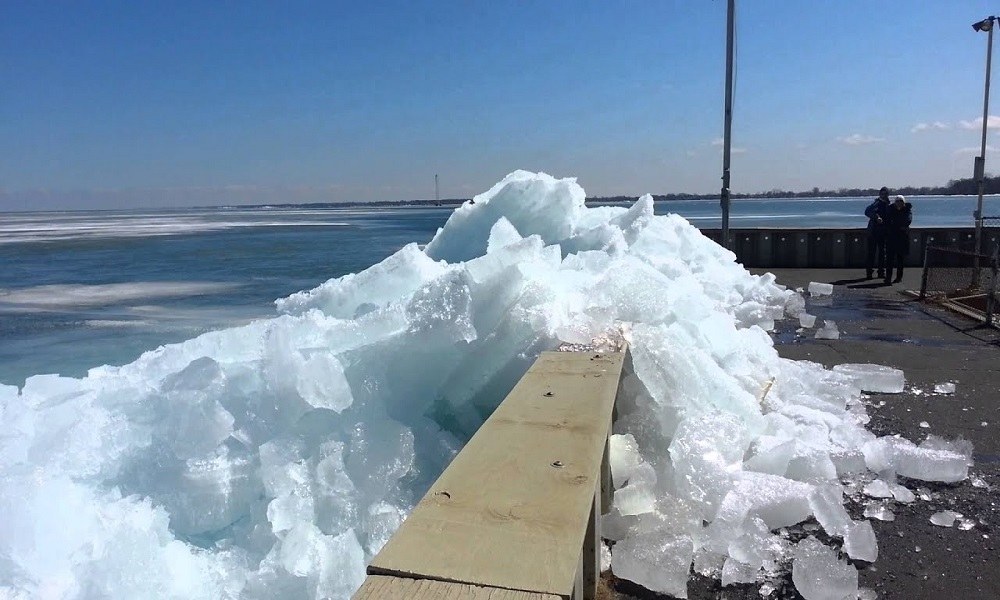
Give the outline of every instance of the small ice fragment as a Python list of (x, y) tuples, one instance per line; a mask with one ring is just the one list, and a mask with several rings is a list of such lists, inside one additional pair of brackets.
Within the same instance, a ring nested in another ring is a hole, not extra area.
[(956, 388), (955, 383), (951, 382), (946, 382), (944, 383), (935, 384), (934, 389), (935, 394), (953, 394)]
[(816, 519), (828, 534), (842, 536), (847, 534), (852, 522), (843, 505), (843, 492), (839, 486), (825, 485), (819, 485), (809, 494), (809, 505)]
[(635, 438), (632, 434), (612, 434), (609, 439), (609, 459), (613, 482), (616, 488), (620, 488), (624, 484), (629, 481), (642, 461)]
[(982, 427), (985, 427), (989, 424), (985, 421), (984, 421), (980, 423)]
[(974, 528), (976, 524), (974, 520), (962, 517), (959, 520), (957, 528), (964, 531), (970, 530)]
[(929, 428), (930, 426), (929, 422), (923, 421), (919, 423), (919, 426), (922, 428)]
[(606, 544), (602, 543), (600, 550), (600, 568), (601, 572), (609, 570), (611, 566), (612, 558), (612, 554), (610, 548)]
[(853, 378), (857, 386), (866, 392), (899, 393), (904, 390), (905, 382), (903, 371), (886, 366), (873, 364), (855, 364), (850, 363), (833, 366), (833, 370)]
[(933, 498), (931, 493), (929, 489), (925, 487), (920, 487), (917, 489), (917, 493), (920, 499), (924, 501), (931, 501)]
[(955, 520), (961, 517), (962, 515), (953, 511), (945, 510), (934, 514), (929, 518), (932, 524), (944, 527), (950, 527), (954, 525)]
[(817, 339), (839, 339), (840, 334), (835, 321), (829, 320), (824, 320), (823, 326), (817, 331), (814, 337)]
[(816, 320), (816, 316), (807, 313), (803, 313), (799, 315), (799, 323), (801, 327), (806, 328), (810, 328), (814, 326)]
[(759, 590), (759, 594), (764, 598), (768, 597), (775, 592), (776, 588), (774, 585), (769, 582), (764, 582), (766, 583), (762, 584)]
[(919, 546), (915, 546), (915, 552), (919, 553), (920, 551), (921, 553), (921, 547)]
[(916, 498), (912, 491), (904, 486), (898, 484), (890, 485), (892, 495), (897, 501), (908, 504), (914, 502)]
[(736, 583), (752, 583), (756, 581), (757, 573), (760, 569), (735, 560), (731, 558), (727, 558), (724, 564), (721, 577), (721, 582), (724, 587)]
[(974, 475), (971, 479), (971, 483), (973, 487), (980, 488), (984, 488), (988, 487), (987, 483), (982, 478)]
[(856, 598), (858, 590), (858, 572), (856, 568), (845, 561), (838, 558), (836, 553), (813, 537), (809, 537), (797, 543), (793, 554), (792, 577), (796, 590), (807, 600), (842, 600), (846, 598)]
[(858, 560), (863, 560), (869, 562), (873, 562), (877, 559), (878, 553), (878, 548), (875, 533), (869, 521), (851, 522), (844, 537), (844, 549), (851, 558)]
[(833, 291), (833, 284), (814, 282), (810, 282), (808, 285), (808, 290), (811, 296), (831, 295)]
[(857, 598), (859, 600), (877, 600), (878, 596), (877, 592), (871, 589), (867, 588), (862, 588), (859, 592)]
[(863, 491), (868, 496), (876, 498), (889, 498), (893, 497), (893, 493), (888, 483), (880, 479), (876, 479), (865, 486)]
[(884, 502), (871, 501), (866, 504), (864, 510), (864, 517), (869, 518), (873, 518), (884, 521), (894, 521), (895, 517), (894, 513), (890, 510)]

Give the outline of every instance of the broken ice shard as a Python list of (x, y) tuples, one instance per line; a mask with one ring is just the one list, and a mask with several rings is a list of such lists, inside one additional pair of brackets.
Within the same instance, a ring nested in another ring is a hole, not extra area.
[(797, 591), (807, 600), (842, 600), (856, 597), (858, 592), (858, 570), (845, 561), (838, 559), (835, 552), (811, 536), (799, 542), (794, 549), (792, 568), (792, 578)]
[(835, 321), (829, 320), (824, 320), (823, 326), (815, 332), (815, 339), (833, 339), (831, 340), (839, 339), (840, 334)]
[(930, 522), (937, 526), (948, 527), (952, 527), (957, 519), (961, 518), (962, 514), (949, 510), (945, 510), (933, 514), (930, 518)]
[(848, 364), (835, 365), (832, 370), (851, 377), (864, 392), (899, 393), (903, 391), (905, 383), (904, 373), (900, 370), (886, 366), (871, 364)]
[(953, 394), (956, 389), (955, 383), (951, 382), (946, 382), (944, 383), (935, 384), (934, 389), (935, 394)]
[(808, 290), (811, 296), (831, 295), (833, 291), (833, 284), (814, 282), (810, 282), (808, 285)]

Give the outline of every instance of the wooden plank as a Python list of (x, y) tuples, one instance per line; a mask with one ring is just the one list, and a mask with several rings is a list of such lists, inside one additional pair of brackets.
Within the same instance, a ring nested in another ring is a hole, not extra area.
[(572, 595), (587, 526), (600, 480), (600, 470), (625, 353), (547, 352), (541, 356), (450, 465), (370, 565), (368, 573), (424, 578), (557, 595), (566, 599)]
[(370, 575), (351, 600), (559, 600), (558, 596), (494, 588), (478, 587), (473, 585), (429, 580), (418, 580), (398, 577)]

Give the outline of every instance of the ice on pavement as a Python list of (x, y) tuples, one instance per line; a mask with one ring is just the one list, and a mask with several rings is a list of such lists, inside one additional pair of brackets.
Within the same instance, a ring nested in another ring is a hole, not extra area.
[(843, 560), (838, 558), (834, 550), (826, 546), (813, 537), (807, 537), (798, 543), (793, 552), (792, 578), (796, 589), (806, 600), (842, 600), (856, 597), (858, 593), (858, 574), (857, 569)]
[(905, 387), (905, 377), (901, 370), (886, 366), (871, 364), (842, 364), (833, 366), (833, 370), (852, 378), (861, 389), (866, 392), (893, 393), (901, 393)]
[[(778, 319), (802, 315), (804, 300), (768, 275), (752, 276), (727, 252), (677, 215), (654, 216), (652, 197), (644, 196), (631, 207), (586, 207), (584, 191), (574, 180), (518, 171), (456, 211), (423, 251), (415, 242), (370, 268), (277, 301), (278, 316), (159, 348), (122, 367), (96, 367), (80, 380), (45, 374), (29, 378), (22, 389), (0, 385), (0, 597), (212, 598), (348, 598), (363, 580), (365, 567), (432, 483), (542, 350), (621, 333), (630, 343), (636, 374), (625, 384), (610, 450), (616, 493), (604, 534), (616, 540), (610, 561), (616, 575), (657, 591), (684, 597), (691, 566), (735, 582), (765, 575), (792, 560), (793, 576), (803, 595), (856, 590), (857, 573), (811, 537), (794, 546), (773, 531), (814, 517), (859, 560), (874, 554), (874, 537), (843, 512), (840, 478), (892, 473), (926, 480), (957, 481), (966, 477), (972, 447), (931, 437), (919, 445), (866, 431), (860, 376), (779, 357), (767, 332)], [(836, 335), (836, 325), (826, 320), (822, 332)]]
[(798, 316), (799, 320), (800, 326), (804, 328), (810, 328), (814, 326), (816, 320), (816, 316), (808, 313), (802, 313)]
[(810, 282), (808, 285), (808, 291), (811, 296), (816, 296), (829, 295), (833, 293), (833, 286), (832, 284), (816, 282)]
[(945, 382), (943, 383), (935, 384), (934, 389), (934, 393), (939, 394), (951, 394), (955, 393), (956, 387), (955, 383), (951, 382)]
[(930, 518), (930, 522), (935, 525), (945, 527), (952, 527), (957, 519), (961, 518), (962, 514), (949, 510), (945, 510), (933, 514)]
[(863, 514), (865, 518), (872, 518), (884, 521), (891, 521), (895, 520), (895, 515), (888, 506), (886, 502), (870, 501), (864, 506)]
[(823, 323), (822, 327), (817, 330), (814, 337), (817, 339), (829, 339), (834, 340), (839, 339), (840, 333), (835, 321), (827, 319)]

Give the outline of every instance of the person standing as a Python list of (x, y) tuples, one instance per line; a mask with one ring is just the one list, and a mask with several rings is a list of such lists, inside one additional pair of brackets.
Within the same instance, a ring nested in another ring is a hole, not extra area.
[[(900, 282), (902, 278), (905, 258), (908, 253), (909, 240), (908, 232), (912, 219), (912, 205), (906, 202), (903, 196), (897, 195), (886, 212), (885, 220), (886, 224), (886, 234), (885, 239), (887, 259), (884, 281), (887, 284)], [(896, 267), (896, 277), (892, 278), (893, 267)]]
[(889, 192), (887, 187), (881, 187), (877, 199), (865, 209), (865, 214), (869, 219), (868, 230), (866, 269), (866, 279), (872, 279), (873, 269), (877, 269), (877, 275), (880, 279), (885, 277), (886, 247), (886, 217), (889, 206)]

